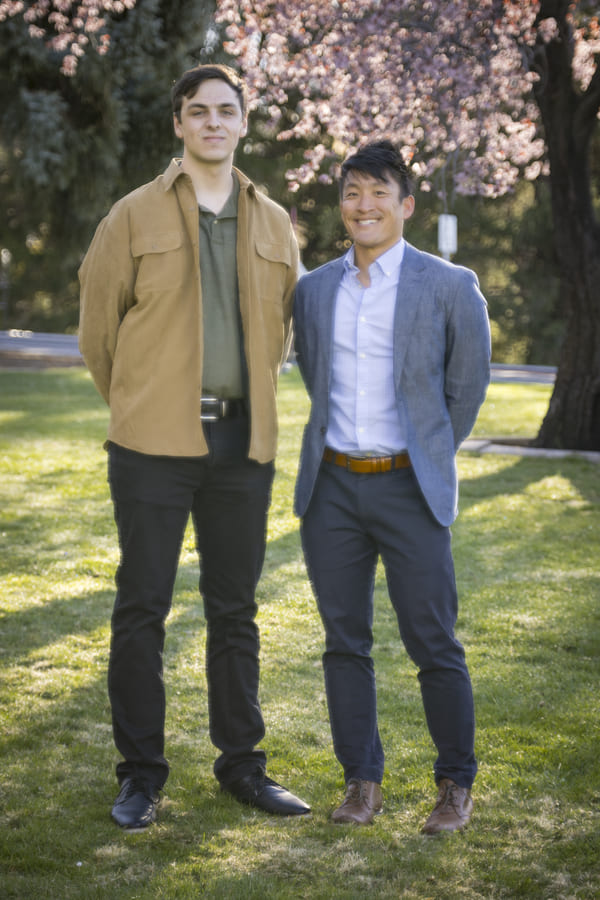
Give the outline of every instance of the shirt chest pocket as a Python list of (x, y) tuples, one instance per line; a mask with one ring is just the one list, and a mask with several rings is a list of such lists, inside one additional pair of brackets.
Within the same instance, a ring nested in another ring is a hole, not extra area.
[(131, 252), (137, 268), (136, 291), (138, 302), (159, 292), (172, 291), (181, 285), (186, 275), (184, 239), (180, 230), (171, 230), (134, 237), (131, 243)]

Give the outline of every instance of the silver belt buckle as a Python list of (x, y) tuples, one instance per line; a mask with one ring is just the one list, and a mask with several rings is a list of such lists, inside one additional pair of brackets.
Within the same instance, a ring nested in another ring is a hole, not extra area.
[[(213, 422), (225, 417), (227, 406), (227, 402), (226, 400), (213, 397), (201, 397), (201, 421), (209, 421)], [(204, 412), (203, 409), (204, 404), (210, 404), (216, 407), (215, 413)]]

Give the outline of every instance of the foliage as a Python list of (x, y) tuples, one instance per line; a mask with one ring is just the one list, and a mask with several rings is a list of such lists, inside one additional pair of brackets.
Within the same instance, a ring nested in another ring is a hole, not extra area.
[(62, 55), (61, 72), (67, 76), (75, 74), (78, 62), (91, 43), (101, 56), (108, 51), (110, 38), (107, 31), (100, 33), (107, 25), (105, 14), (115, 16), (136, 5), (136, 0), (81, 0), (77, 2), (70, 0), (34, 0), (26, 5), (22, 0), (0, 0), (0, 22), (7, 18), (22, 14), (24, 22), (28, 23), (28, 32), (31, 37), (45, 40), (48, 47)]
[[(218, 0), (217, 21), (227, 32), (226, 48), (238, 61), (252, 88), (259, 126), (246, 148), (268, 147), (259, 162), (275, 158), (271, 145), (278, 139), (283, 150), (266, 181), (281, 200), (280, 188), (272, 186), (271, 175), (283, 171), (292, 187), (327, 187), (340, 156), (362, 139), (389, 134), (404, 143), (422, 187), (443, 210), (458, 208), (462, 196), (498, 197), (515, 191), (523, 179), (545, 179), (536, 196), (550, 195), (548, 220), (540, 217), (529, 244), (517, 244), (502, 285), (499, 266), (493, 274), (509, 315), (495, 319), (504, 357), (536, 358), (535, 341), (554, 355), (562, 338), (555, 391), (538, 439), (541, 446), (600, 448), (600, 304), (597, 286), (600, 279), (599, 177), (600, 31), (597, 4), (589, 0), (462, 0), (454, 3), (369, 0), (335, 0), (334, 4), (272, 0)], [(92, 226), (112, 198), (153, 175), (171, 136), (162, 118), (165, 73), (179, 61), (201, 58), (205, 34), (214, 41), (219, 33), (207, 23), (215, 3), (148, 1), (126, 10), (124, 4), (97, 4), (111, 11), (108, 55), (84, 54), (68, 88), (53, 83), (67, 46), (39, 64), (43, 41), (23, 42), (24, 18), (5, 19), (3, 27), (11, 41), (20, 24), (18, 47), (0, 51), (0, 101), (5, 99), (0, 152), (0, 188), (8, 201), (8, 239), (1, 244), (15, 259), (14, 271), (2, 272), (2, 284), (18, 285), (13, 293), (28, 293), (27, 312), (53, 304), (52, 289), (63, 291), (57, 304), (73, 319), (76, 303), (75, 262), (87, 244)], [(47, 44), (57, 46), (57, 26), (63, 36), (80, 34), (93, 3), (34, 0), (30, 12)], [(524, 338), (514, 326), (513, 310), (537, 337)], [(45, 292), (35, 291), (33, 272), (45, 277)], [(542, 243), (552, 221), (552, 252)], [(22, 5), (0, 1), (1, 15)], [(334, 217), (330, 208), (320, 215), (326, 228)], [(560, 275), (560, 292), (555, 289), (553, 267)], [(298, 194), (297, 206), (314, 198)], [(119, 45), (120, 28), (130, 39)], [(537, 265), (535, 292), (530, 277)], [(324, 231), (312, 240), (323, 243)]]
[[(536, 133), (539, 114), (530, 89), (539, 75), (523, 65), (523, 53), (531, 58), (536, 40), (550, 40), (554, 31), (548, 17), (538, 22), (539, 2), (456, 2), (451, 4), (411, 0), (383, 3), (378, 0), (340, 0), (331, 6), (316, 2), (291, 2), (219, 0), (217, 20), (227, 25), (228, 48), (250, 80), (255, 105), (267, 108), (275, 124), (288, 104), (296, 110), (296, 123), (279, 134), (283, 142), (291, 135), (308, 138), (314, 146), (306, 152), (304, 166), (289, 173), (294, 186), (311, 180), (320, 172), (322, 181), (329, 181), (329, 163), (358, 143), (374, 137), (400, 138), (409, 157), (416, 155), (415, 169), (425, 189), (431, 189), (433, 175), (439, 174), (438, 189), (497, 196), (513, 187), (522, 174), (533, 179), (542, 172), (543, 141)], [(600, 31), (591, 4), (573, 4), (579, 8), (573, 75), (582, 91), (589, 86), (594, 69), (594, 53), (600, 52)]]
[(78, 295), (76, 270), (98, 221), (116, 198), (155, 176), (167, 164), (174, 148), (168, 87), (182, 70), (202, 58), (212, 10), (199, 0), (179, 0), (175, 3), (148, 0), (106, 24), (111, 36), (110, 51), (105, 55), (87, 54), (79, 62), (76, 78), (66, 77), (59, 71), (56, 52), (39, 40), (31, 39), (26, 23), (16, 18), (3, 22), (0, 50), (0, 196), (7, 215), (0, 226), (0, 244), (8, 261), (4, 268), (10, 280), (7, 319), (18, 327), (42, 328), (45, 316), (53, 316), (53, 330), (76, 326)]
[[(4, 111), (0, 157), (0, 195), (9, 217), (0, 227), (0, 243), (12, 256), (1, 327), (22, 327), (46, 331), (74, 331), (78, 318), (78, 287), (74, 273), (96, 223), (113, 199), (157, 174), (174, 148), (165, 85), (178, 74), (180, 55), (176, 38), (164, 39), (166, 25), (159, 23), (165, 5), (154, 8), (155, 28), (150, 27), (153, 8), (146, 3), (143, 18), (139, 8), (109, 21), (113, 41), (107, 56), (100, 60), (94, 53), (81, 59), (75, 78), (62, 78), (56, 71), (60, 54), (49, 52), (40, 40), (30, 38), (27, 27), (16, 19), (3, 25), (5, 53), (0, 47), (0, 94)], [(524, 235), (519, 223), (534, 216), (539, 198), (517, 189), (518, 196), (495, 202), (456, 196), (451, 202), (459, 217), (459, 250), (455, 260), (477, 270), (488, 298), (495, 331), (495, 359), (499, 361), (555, 363), (562, 329), (555, 319), (556, 288), (547, 207), (537, 226)], [(311, 181), (293, 195), (285, 190), (286, 172), (302, 166), (307, 140), (290, 137), (282, 144), (266, 109), (259, 105), (251, 116), (250, 133), (240, 149), (237, 162), (273, 197), (288, 206), (298, 224), (306, 266), (313, 268), (344, 250), (346, 237), (338, 214), (336, 188)], [(196, 44), (189, 52), (189, 61), (211, 58), (217, 53), (217, 38), (206, 23), (191, 27), (198, 4), (183, 4), (169, 11), (186, 22), (186, 46)], [(436, 253), (438, 200), (435, 193), (421, 193), (408, 237), (417, 245)], [(296, 115), (294, 105), (281, 109), (278, 127), (290, 131)], [(169, 71), (165, 71), (168, 54), (175, 55)], [(524, 274), (533, 267), (529, 283), (523, 284)]]
[(401, 142), (424, 191), (436, 189), (445, 209), (454, 194), (503, 196), (523, 178), (549, 177), (554, 244), (560, 275), (566, 325), (554, 393), (538, 437), (541, 446), (600, 449), (600, 304), (597, 287), (600, 276), (600, 236), (590, 162), (600, 111), (600, 28), (597, 5), (589, 0), (489, 0), (448, 3), (401, 0), (393, 4), (374, 0), (339, 0), (333, 5), (299, 2), (217, 0), (217, 20), (227, 25), (228, 51), (237, 58), (254, 90), (254, 103), (267, 109), (275, 128), (282, 105), (295, 110), (296, 122), (280, 131), (280, 140), (299, 135), (311, 140), (303, 165), (287, 172), (292, 189), (316, 179), (329, 184), (338, 161), (350, 147), (379, 135)]
[[(307, 402), (295, 370), (283, 377), (280, 388), (281, 439), (265, 569), (259, 588), (263, 706), (270, 774), (312, 802), (313, 816), (301, 821), (275, 819), (242, 807), (219, 791), (211, 770), (215, 752), (208, 737), (204, 666), (205, 625), (197, 590), (197, 563), (192, 532), (186, 534), (167, 633), (165, 660), (168, 697), (167, 752), (173, 769), (155, 827), (146, 834), (124, 835), (110, 821), (109, 812), (116, 790), (106, 679), (108, 637), (118, 551), (106, 478), (105, 437), (107, 412), (83, 369), (41, 372), (0, 371), (0, 500), (2, 507), (0, 686), (2, 777), (0, 821), (0, 876), (4, 898), (54, 897), (69, 900), (237, 898), (241, 900), (324, 900), (334, 897), (421, 900), (536, 900), (543, 898), (591, 900), (600, 893), (600, 791), (591, 774), (597, 765), (598, 660), (600, 655), (596, 550), (600, 513), (597, 466), (574, 458), (562, 460), (459, 454), (462, 512), (452, 532), (461, 600), (459, 630), (472, 672), (478, 720), (477, 751), (480, 764), (472, 825), (464, 834), (429, 839), (418, 832), (433, 802), (432, 749), (426, 729), (415, 670), (402, 649), (381, 571), (376, 582), (375, 646), (381, 729), (387, 757), (383, 813), (370, 828), (332, 826), (327, 817), (342, 794), (342, 777), (331, 748), (320, 660), (324, 638), (304, 568), (290, 499)], [(548, 387), (494, 384), (476, 427), (485, 433), (534, 435), (548, 400)]]

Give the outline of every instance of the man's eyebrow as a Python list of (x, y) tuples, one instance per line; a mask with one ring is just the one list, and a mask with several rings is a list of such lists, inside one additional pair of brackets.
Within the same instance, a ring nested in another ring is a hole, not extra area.
[(233, 101), (226, 101), (221, 103), (211, 104), (204, 103), (200, 101), (193, 101), (188, 104), (188, 109), (192, 108), (205, 109), (211, 108), (226, 109), (235, 109), (237, 104)]

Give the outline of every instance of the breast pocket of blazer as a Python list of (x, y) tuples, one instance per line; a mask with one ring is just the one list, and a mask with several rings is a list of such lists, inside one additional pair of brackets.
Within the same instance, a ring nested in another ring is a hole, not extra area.
[(136, 293), (139, 301), (143, 301), (144, 297), (153, 295), (157, 292), (171, 291), (181, 284), (185, 276), (185, 259), (183, 235), (180, 231), (170, 230), (141, 236), (133, 239), (131, 245), (131, 251), (137, 266)]
[(256, 283), (256, 290), (261, 301), (277, 303), (281, 305), (289, 269), (292, 263), (290, 248), (286, 243), (261, 239), (256, 239), (255, 243)]

